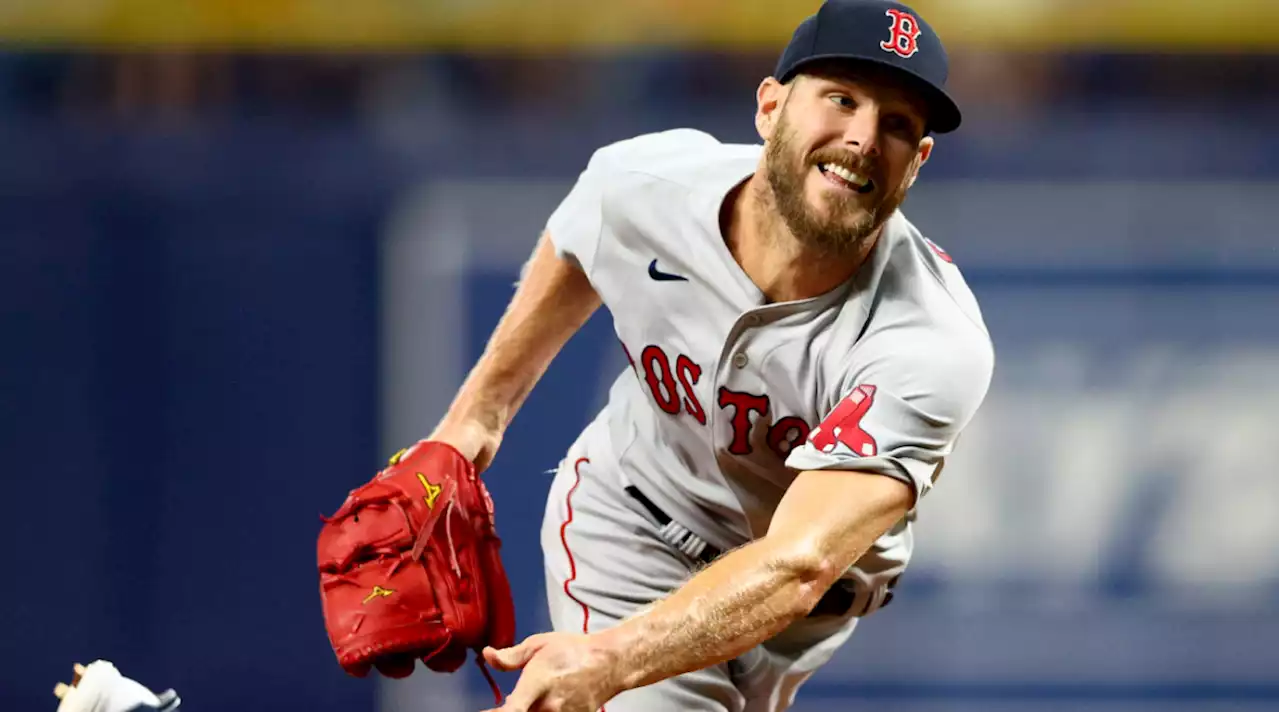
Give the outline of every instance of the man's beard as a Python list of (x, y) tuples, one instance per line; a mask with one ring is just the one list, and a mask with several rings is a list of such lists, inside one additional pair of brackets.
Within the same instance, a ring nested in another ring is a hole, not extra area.
[(822, 214), (806, 200), (805, 182), (810, 170), (823, 163), (834, 161), (864, 175), (872, 174), (872, 167), (868, 161), (858, 159), (846, 151), (820, 150), (806, 157), (801, 156), (784, 109), (766, 152), (767, 180), (778, 211), (788, 229), (801, 244), (818, 249), (827, 254), (838, 255), (857, 254), (905, 199), (907, 187), (905, 183), (887, 192), (878, 204), (866, 211), (859, 203), (859, 195), (851, 190), (824, 196), (826, 215)]

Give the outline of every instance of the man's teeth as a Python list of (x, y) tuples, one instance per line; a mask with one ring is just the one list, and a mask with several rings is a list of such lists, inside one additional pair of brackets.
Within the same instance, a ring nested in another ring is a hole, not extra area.
[(852, 172), (837, 164), (829, 163), (822, 166), (823, 170), (838, 176), (860, 189), (870, 183), (868, 178)]

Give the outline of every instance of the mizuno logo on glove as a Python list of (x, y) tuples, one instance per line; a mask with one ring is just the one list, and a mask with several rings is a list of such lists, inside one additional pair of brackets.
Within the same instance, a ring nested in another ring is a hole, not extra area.
[(384, 588), (376, 584), (369, 595), (362, 601), (362, 605), (367, 604), (368, 602), (376, 597), (387, 597), (393, 595), (396, 591)]
[(436, 500), (439, 496), (442, 490), (442, 486), (433, 484), (429, 482), (424, 474), (419, 472), (415, 474), (427, 493), (424, 499), (429, 509), (433, 508)]

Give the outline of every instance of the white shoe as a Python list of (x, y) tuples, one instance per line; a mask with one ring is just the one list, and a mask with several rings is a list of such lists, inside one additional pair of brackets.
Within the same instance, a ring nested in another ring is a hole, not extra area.
[(109, 661), (99, 660), (87, 666), (74, 665), (75, 675), (71, 684), (58, 683), (53, 692), (61, 700), (56, 712), (174, 712), (181, 705), (177, 693), (170, 689), (158, 695), (130, 678), (124, 677)]

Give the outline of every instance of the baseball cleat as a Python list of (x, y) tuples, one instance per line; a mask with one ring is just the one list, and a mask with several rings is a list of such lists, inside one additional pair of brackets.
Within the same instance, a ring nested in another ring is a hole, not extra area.
[(59, 682), (54, 689), (54, 694), (60, 701), (57, 712), (175, 712), (179, 708), (180, 700), (174, 689), (167, 690), (157, 695), (139, 683), (122, 675), (111, 662), (99, 660), (87, 666), (75, 664), (73, 681), (69, 684)]

